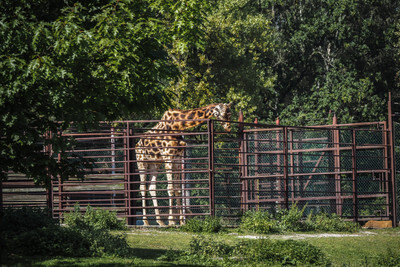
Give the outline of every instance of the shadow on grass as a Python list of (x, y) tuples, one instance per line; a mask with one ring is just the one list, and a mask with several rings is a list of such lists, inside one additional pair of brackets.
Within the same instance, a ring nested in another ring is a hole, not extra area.
[[(134, 247), (132, 256), (136, 257), (137, 259), (146, 260), (152, 260), (157, 261), (159, 257), (160, 257), (166, 254), (171, 251), (161, 249), (149, 249), (135, 248)], [(183, 264), (178, 263), (174, 263), (162, 260), (161, 260), (159, 265), (156, 266), (202, 266), (204, 265), (200, 265), (191, 263), (181, 263)], [(177, 252), (179, 251), (174, 251)]]
[(132, 257), (133, 256), (137, 258), (144, 259), (148, 259), (155, 260), (166, 253), (167, 253), (167, 250), (159, 249), (150, 249), (134, 248)]
[(172, 262), (175, 260), (158, 259), (169, 252), (168, 250), (158, 249), (150, 249), (134, 248), (129, 258), (115, 257), (67, 257), (57, 256), (51, 257), (47, 256), (39, 257), (41, 256), (32, 257), (28, 256), (14, 255), (7, 257), (0, 258), (0, 266), (113, 266), (117, 267), (128, 266), (165, 266), (169, 267), (182, 266), (202, 266), (188, 262), (178, 263)]

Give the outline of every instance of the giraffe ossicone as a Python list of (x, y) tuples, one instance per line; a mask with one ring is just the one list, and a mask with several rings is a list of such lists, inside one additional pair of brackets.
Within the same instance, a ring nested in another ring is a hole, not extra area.
[[(166, 226), (161, 217), (157, 196), (157, 172), (164, 163), (167, 179), (167, 189), (169, 197), (169, 208), (168, 225), (175, 225), (179, 219), (180, 224), (184, 224), (184, 218), (182, 206), (182, 183), (180, 180), (182, 168), (182, 161), (184, 157), (184, 151), (186, 144), (178, 133), (186, 129), (194, 127), (205, 122), (204, 119), (216, 118), (223, 121), (222, 125), (225, 131), (230, 132), (231, 128), (230, 124), (231, 116), (231, 104), (218, 103), (190, 110), (186, 110), (170, 109), (163, 114), (161, 121), (150, 130), (145, 133), (143, 137), (139, 140), (135, 147), (137, 164), (140, 177), (140, 190), (142, 198), (143, 218), (143, 222), (145, 226), (149, 225), (146, 202), (146, 192), (150, 192), (149, 193), (153, 202), (153, 206), (157, 223), (161, 226)], [(176, 198), (176, 205), (173, 205), (174, 198)], [(151, 177), (147, 182), (147, 175)], [(147, 138), (146, 135), (152, 135)]]

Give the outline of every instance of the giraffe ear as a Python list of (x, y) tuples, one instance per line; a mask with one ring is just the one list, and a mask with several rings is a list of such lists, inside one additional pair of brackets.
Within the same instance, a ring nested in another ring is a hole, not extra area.
[(227, 104), (228, 107), (231, 108), (232, 102), (228, 103), (230, 104)]

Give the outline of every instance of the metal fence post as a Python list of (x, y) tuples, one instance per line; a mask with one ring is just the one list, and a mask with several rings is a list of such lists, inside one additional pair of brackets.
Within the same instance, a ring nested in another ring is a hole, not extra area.
[(131, 171), (132, 173), (131, 166), (131, 155), (132, 157), (131, 150), (131, 133), (130, 124), (131, 123), (127, 122), (124, 142), (125, 150), (124, 149), (125, 157), (124, 167), (125, 175), (125, 195), (126, 193), (125, 202), (125, 212), (127, 216), (126, 222), (128, 225), (132, 225), (136, 222), (134, 222), (132, 216), (131, 218), (132, 213), (131, 202)]
[(214, 124), (213, 120), (209, 120), (207, 121), (208, 131), (208, 153), (209, 155), (208, 160), (209, 160), (208, 164), (209, 170), (209, 196), (210, 214), (211, 216), (215, 216), (215, 198), (214, 177)]
[(354, 216), (353, 220), (358, 223), (358, 196), (357, 191), (358, 193), (357, 180), (357, 157), (356, 152), (357, 154), (356, 147), (356, 130), (352, 128), (352, 172), (353, 192), (353, 216)]
[[(246, 150), (245, 138), (244, 133), (244, 127), (243, 123), (244, 119), (243, 115), (242, 110), (239, 111), (238, 122), (239, 122), (238, 127), (239, 150), (239, 168), (240, 172), (239, 177), (242, 178), (242, 177), (247, 175), (247, 171), (246, 167), (247, 165)], [(241, 210), (244, 211), (248, 210), (247, 202), (248, 198), (248, 180), (244, 179), (241, 179), (240, 187), (240, 202)]]
[(341, 183), (340, 166), (340, 139), (339, 128), (335, 125), (337, 125), (337, 119), (336, 114), (334, 114), (333, 121), (333, 145), (334, 149), (333, 153), (334, 161), (334, 177), (335, 183), (336, 205), (336, 213), (340, 216), (342, 216), (342, 207), (343, 203), (342, 202)]
[[(58, 175), (58, 196), (59, 204), (58, 202), (59, 212), (59, 219), (60, 221), (62, 217), (63, 203), (63, 182), (60, 175)], [(58, 153), (58, 162), (62, 161), (61, 160), (61, 155), (62, 154)]]
[(3, 190), (2, 181), (0, 178), (0, 210), (4, 209), (3, 208)]
[(393, 118), (392, 105), (391, 92), (389, 92), (388, 107), (388, 124), (389, 136), (390, 156), (389, 154), (390, 162), (390, 176), (391, 180), (390, 184), (391, 184), (392, 205), (391, 210), (392, 208), (392, 223), (393, 227), (397, 227), (397, 206), (396, 191), (397, 193), (396, 186), (396, 179), (395, 158), (394, 139)]
[(283, 127), (283, 149), (284, 155), (283, 164), (283, 168), (284, 188), (284, 205), (286, 209), (289, 209), (289, 187), (288, 162), (289, 155), (288, 150), (288, 129), (287, 127)]
[[(48, 188), (46, 188), (46, 204), (49, 211), (50, 212), (51, 212), (52, 217), (54, 216), (53, 211), (53, 176), (50, 176), (50, 184)], [(44, 147), (44, 151), (50, 158), (53, 156), (52, 145), (53, 144), (49, 143)], [(52, 138), (52, 134), (51, 131), (47, 133), (46, 132), (45, 139), (48, 140)]]

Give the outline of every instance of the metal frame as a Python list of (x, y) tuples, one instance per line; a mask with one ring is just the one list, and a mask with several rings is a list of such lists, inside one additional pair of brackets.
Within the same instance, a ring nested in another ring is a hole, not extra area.
[[(391, 219), (396, 226), (396, 191), (395, 187), (393, 135), (392, 122), (359, 123), (355, 124), (338, 124), (335, 118), (332, 125), (309, 127), (294, 127), (243, 122), (243, 116), (239, 116), (239, 122), (232, 122), (232, 133), (224, 133), (219, 120), (205, 120), (204, 126), (180, 133), (163, 133), (158, 136), (180, 135), (184, 137), (187, 143), (185, 157), (181, 159), (183, 168), (180, 180), (175, 182), (182, 184), (181, 207), (186, 217), (197, 216), (221, 216), (234, 221), (246, 210), (253, 209), (289, 208), (296, 203), (303, 205), (309, 203), (308, 210), (334, 207), (329, 211), (356, 221), (375, 219)], [(87, 169), (85, 180), (72, 179), (62, 182), (59, 177), (53, 177), (51, 190), (33, 191), (33, 182), (21, 175), (11, 174), (10, 179), (0, 184), (2, 197), (0, 202), (4, 207), (30, 205), (48, 207), (52, 210), (53, 216), (61, 219), (64, 212), (71, 211), (78, 201), (83, 211), (87, 204), (116, 211), (118, 216), (125, 217), (130, 225), (140, 225), (142, 207), (135, 153), (135, 144), (140, 137), (152, 138), (145, 131), (159, 121), (150, 121), (121, 121), (100, 124), (98, 129), (84, 133), (71, 130), (62, 135), (75, 139), (75, 143), (69, 152), (93, 161), (93, 169)], [(168, 218), (168, 199), (164, 169), (156, 172), (160, 177), (157, 183), (157, 192), (163, 219)], [(25, 203), (16, 199), (15, 195), (19, 194), (18, 189), (25, 195), (34, 194), (45, 198), (37, 203)], [(385, 202), (371, 205), (385, 210), (380, 214), (363, 214), (368, 199)], [(377, 143), (359, 143), (357, 137), (369, 135), (382, 136)], [(380, 161), (380, 167), (363, 169), (359, 162)], [(379, 188), (378, 192), (363, 192), (361, 187), (364, 180), (373, 188)], [(351, 191), (346, 191), (343, 187), (347, 185), (351, 176)], [(44, 148), (45, 153), (51, 154), (51, 146)], [(372, 155), (361, 155), (361, 151), (370, 151)], [(341, 140), (341, 135), (346, 135), (347, 141)], [(153, 208), (149, 205), (148, 210), (151, 214)], [(311, 133), (312, 137), (307, 137), (306, 133)], [(147, 174), (155, 174), (151, 170)], [(378, 157), (373, 154), (383, 154)], [(146, 199), (151, 200), (150, 195)]]

